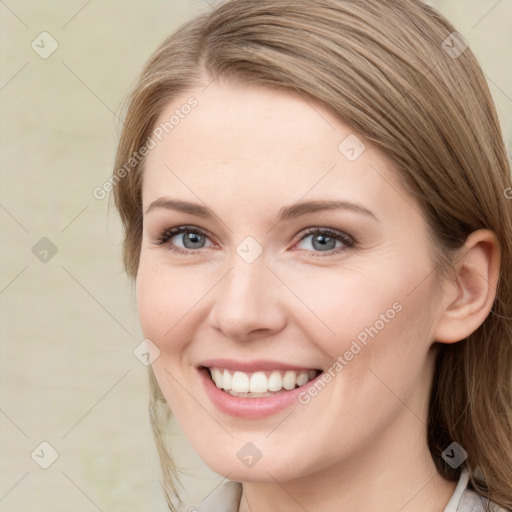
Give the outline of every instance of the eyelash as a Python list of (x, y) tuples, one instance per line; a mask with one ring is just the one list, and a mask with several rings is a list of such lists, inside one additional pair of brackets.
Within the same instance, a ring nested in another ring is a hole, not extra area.
[[(348, 249), (356, 247), (357, 243), (353, 237), (338, 231), (328, 228), (320, 228), (316, 227), (307, 229), (296, 241), (298, 243), (309, 236), (319, 234), (325, 235), (343, 243), (345, 247), (340, 247), (326, 251), (307, 251), (314, 257), (332, 256)], [(170, 239), (179, 234), (184, 233), (192, 233), (198, 235), (203, 235), (208, 238), (207, 233), (193, 226), (178, 226), (180, 227), (170, 228), (163, 231), (155, 238), (154, 243), (159, 246), (165, 245)], [(188, 255), (192, 253), (198, 252), (198, 250), (191, 250), (169, 245), (169, 249), (179, 254)]]

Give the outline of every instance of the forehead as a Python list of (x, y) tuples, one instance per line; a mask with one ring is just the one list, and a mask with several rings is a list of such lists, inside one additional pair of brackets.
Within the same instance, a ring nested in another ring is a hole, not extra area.
[(216, 198), (222, 201), (243, 195), (246, 205), (253, 200), (267, 204), (300, 199), (307, 195), (309, 200), (327, 194), (349, 198), (365, 197), (374, 203), (382, 203), (386, 193), (398, 197), (392, 186), (401, 187), (390, 162), (383, 155), (357, 135), (323, 106), (290, 92), (263, 87), (214, 82), (204, 89), (191, 90), (172, 101), (162, 113), (156, 125), (161, 140), (154, 136), (156, 144), (146, 159), (143, 193), (145, 203), (168, 191), (193, 198), (196, 193), (215, 202)]

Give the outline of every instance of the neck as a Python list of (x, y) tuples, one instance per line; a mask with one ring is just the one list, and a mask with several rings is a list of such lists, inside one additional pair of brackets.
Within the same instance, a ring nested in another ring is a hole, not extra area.
[[(243, 492), (239, 512), (304, 512), (304, 510), (319, 512), (341, 512), (357, 510), (359, 512), (418, 512), (442, 512), (454, 491), (456, 486), (456, 482), (447, 481), (437, 472), (426, 443), (426, 429), (418, 429), (418, 418), (409, 413), (405, 418), (405, 423), (410, 422), (410, 432), (418, 432), (417, 437), (406, 439), (390, 432), (384, 433), (377, 442), (368, 443), (365, 449), (335, 465), (330, 466), (300, 479), (280, 481), (271, 476), (270, 482), (247, 482), (243, 484)], [(401, 429), (388, 429), (394, 432), (405, 432)]]

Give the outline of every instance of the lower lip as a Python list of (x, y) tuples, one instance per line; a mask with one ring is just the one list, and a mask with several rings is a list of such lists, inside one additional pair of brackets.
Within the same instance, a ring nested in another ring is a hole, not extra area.
[(268, 397), (254, 398), (236, 397), (218, 388), (212, 380), (208, 370), (200, 367), (199, 372), (206, 391), (213, 404), (222, 412), (231, 416), (240, 417), (251, 419), (261, 418), (275, 414), (289, 406), (293, 403), (298, 403), (298, 395), (313, 384), (319, 378), (321, 374), (302, 386), (288, 391), (284, 391)]

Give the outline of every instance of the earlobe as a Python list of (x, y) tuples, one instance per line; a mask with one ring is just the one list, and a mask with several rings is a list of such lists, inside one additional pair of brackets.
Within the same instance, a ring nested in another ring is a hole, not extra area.
[(455, 274), (454, 281), (446, 285), (443, 297), (443, 309), (435, 333), (435, 340), (442, 343), (452, 343), (463, 340), (480, 327), (490, 312), (496, 295), (496, 289), (499, 277), (501, 253), (498, 240), (492, 230), (482, 229), (474, 232), (469, 235), (455, 263)]

